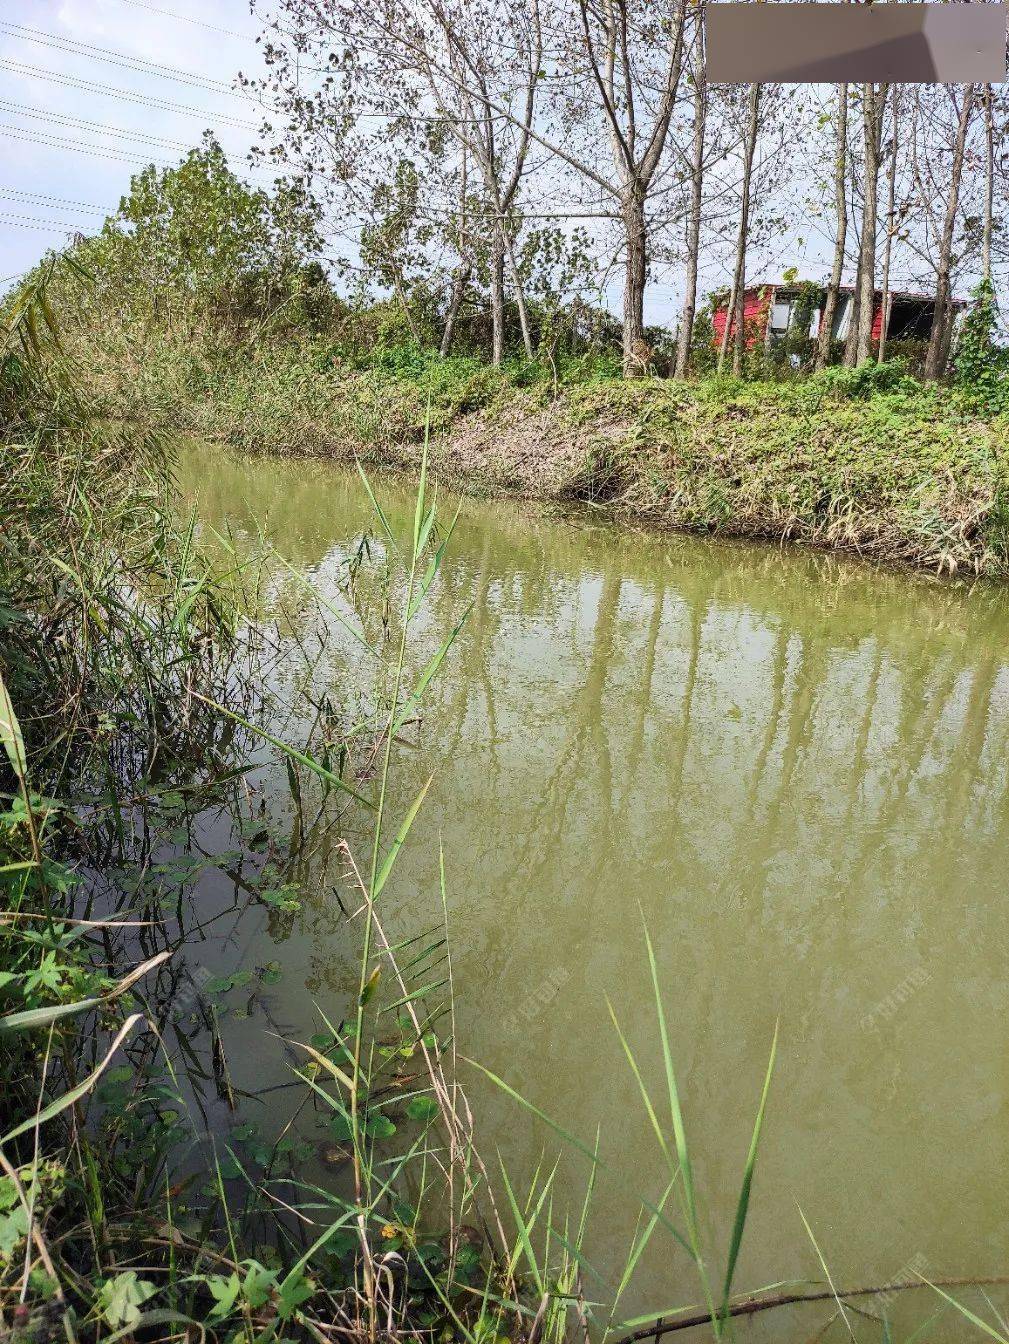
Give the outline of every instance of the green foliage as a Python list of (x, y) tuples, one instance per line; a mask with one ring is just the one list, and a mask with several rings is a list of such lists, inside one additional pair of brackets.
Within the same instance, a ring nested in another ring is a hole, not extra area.
[[(424, 938), (386, 996), (378, 965), (365, 952), (356, 1015), (321, 1032), (299, 1077), (307, 1099), (330, 1114), (333, 1141), (323, 1160), (354, 1165), (357, 1192), (301, 1186), (296, 1178), (315, 1152), (295, 1131), (270, 1140), (249, 1123), (237, 1125), (193, 1189), (179, 1146), (193, 1144), (176, 1074), (132, 1001), (133, 976), (117, 980), (128, 945), (117, 921), (78, 922), (95, 891), (161, 937), (163, 903), (177, 913), (185, 887), (207, 859), (243, 866), (242, 890), (277, 913), (289, 913), (300, 894), (262, 821), (251, 823), (226, 785), (242, 778), (248, 751), (220, 731), (227, 714), (200, 715), (201, 687), (224, 698), (231, 682), (216, 650), (228, 647), (227, 591), (201, 558), (190, 526), (177, 535), (164, 508), (170, 462), (135, 438), (129, 455), (82, 395), (68, 420), (52, 414), (52, 405), (26, 406), (0, 440), (6, 498), (14, 508), (9, 552), (0, 548), (0, 875), (6, 916), (0, 937), (0, 1013), (0, 1050), (12, 1128), (3, 1139), (4, 1158), (23, 1164), (0, 1179), (0, 1302), (37, 1335), (48, 1302), (62, 1334), (83, 1342), (118, 1334), (161, 1339), (192, 1323), (209, 1339), (318, 1337), (321, 1325), (378, 1313), (377, 1282), (361, 1265), (397, 1253), (411, 1291), (395, 1307), (398, 1331), (504, 1338), (519, 1288), (479, 1246), (446, 1244), (435, 1197), (435, 1232), (422, 1231), (418, 1207), (428, 1179), (420, 1139), (444, 1116), (434, 1094), (449, 1095), (441, 1070), (442, 1048), (425, 995), (444, 993), (443, 936)], [(403, 680), (407, 627), (436, 575), (448, 534), (421, 491), (393, 696), (382, 718), (384, 803), (391, 745), (441, 657), (413, 690)], [(191, 1063), (186, 1017), (197, 1017), (211, 1033), (214, 1083), (221, 1098), (232, 1097), (218, 1023), (280, 971), (272, 963), (203, 977), (187, 1006), (148, 1000), (152, 1017), (164, 1011)], [(285, 1173), (285, 1201), (305, 1202), (312, 1243), (293, 1242), (285, 1221), (260, 1204), (248, 1172), (264, 1182)], [(248, 846), (241, 854), (190, 852), (203, 807), (231, 819)], [(422, 799), (422, 793), (372, 872), (367, 904), (381, 893)], [(57, 1276), (31, 1265), (33, 1221), (60, 1244)], [(474, 1200), (469, 1138), (456, 1135), (458, 1198)], [(299, 806), (304, 786), (294, 770), (313, 758), (278, 743)], [(32, 346), (23, 365), (35, 390), (56, 386)], [(58, 804), (32, 787), (36, 779), (66, 790), (70, 801)], [(447, 391), (484, 369), (442, 369)], [(436, 1070), (403, 1090), (404, 1068)], [(369, 376), (389, 382), (398, 375), (376, 368)]]
[(839, 365), (830, 366), (817, 372), (808, 382), (812, 393), (822, 392), (830, 397), (848, 400), (868, 400), (882, 395), (897, 393), (914, 396), (924, 392), (922, 385), (909, 374), (903, 362), (894, 358), (881, 364), (871, 359), (855, 368)]
[[(695, 527), (789, 536), (922, 560), (941, 568), (1006, 566), (1006, 427), (969, 421), (894, 365), (831, 372), (800, 387), (722, 378), (686, 386), (650, 379), (628, 386), (604, 354), (551, 352), (551, 366), (521, 360), (496, 371), (465, 355), (443, 361), (420, 341), (336, 349), (331, 342), (276, 343), (244, 360), (150, 342), (150, 357), (184, 412), (196, 397), (237, 434), (290, 433), (313, 415), (333, 442), (383, 448), (404, 461), (423, 442), (412, 546), (393, 546), (381, 590), (403, 592), (390, 692), (370, 729), (368, 780), (377, 786), (372, 861), (359, 891), (365, 946), (344, 1019), (323, 1022), (307, 1044), (290, 1042), (305, 1103), (327, 1127), (318, 1160), (336, 1169), (332, 1181), (299, 1178), (314, 1151), (294, 1125), (273, 1137), (243, 1118), (193, 1157), (176, 1075), (159, 1056), (161, 1031), (146, 1052), (116, 1053), (139, 1019), (111, 923), (96, 931), (75, 921), (81, 876), (100, 877), (102, 897), (144, 916), (171, 909), (209, 855), (191, 853), (191, 827), (201, 806), (224, 807), (217, 777), (241, 779), (249, 745), (225, 735), (241, 723), (280, 752), (299, 813), (302, 768), (328, 778), (333, 770), (226, 707), (198, 720), (202, 692), (236, 679), (215, 661), (231, 639), (226, 589), (167, 510), (169, 462), (153, 438), (120, 434), (87, 397), (60, 392), (56, 316), (42, 315), (17, 351), (3, 394), (15, 411), (0, 442), (12, 545), (0, 558), (0, 736), (4, 748), (0, 867), (9, 919), (0, 931), (0, 996), (29, 1017), (0, 1014), (0, 1042), (18, 1123), (2, 1146), (20, 1166), (0, 1179), (0, 1292), (63, 1315), (66, 1336), (88, 1342), (121, 1331), (142, 1339), (198, 1333), (213, 1341), (402, 1338), (494, 1344), (532, 1336), (560, 1344), (572, 1330), (608, 1329), (638, 1258), (661, 1226), (696, 1265), (711, 1332), (725, 1338), (754, 1183), (774, 1046), (745, 1157), (723, 1273), (711, 1278), (667, 1020), (653, 950), (648, 946), (667, 1101), (658, 1102), (622, 1028), (616, 1028), (668, 1172), (666, 1193), (648, 1199), (608, 1321), (582, 1288), (584, 1216), (576, 1227), (553, 1209), (552, 1174), (535, 1173), (527, 1196), (501, 1171), (511, 1222), (484, 1215), (492, 1186), (456, 1106), (446, 1001), (451, 989), (442, 925), (390, 949), (375, 910), (425, 795), (423, 789), (401, 819), (387, 815), (392, 746), (457, 634), (454, 630), (413, 688), (405, 679), (410, 626), (439, 567), (451, 527), (442, 528), (426, 482), (451, 429), (477, 408), (487, 419), (481, 466), (503, 483), (532, 455), (540, 466), (560, 442), (556, 497), (632, 498), (638, 515)], [(207, 1024), (217, 1096), (234, 1106), (219, 1023), (280, 970), (275, 963), (207, 975), (185, 1011), (165, 1012), (187, 1057), (184, 1012)], [(301, 890), (268, 825), (247, 811), (233, 820), (246, 895), (276, 916), (295, 914)], [(58, 1276), (24, 1268), (34, 1218), (59, 1247)], [(520, 425), (534, 416), (535, 454), (501, 433), (497, 411)], [(74, 1064), (85, 1048), (96, 1057), (81, 1080)], [(599, 1153), (564, 1135), (597, 1168)], [(36, 1158), (36, 1124), (49, 1154)]]
[(993, 288), (990, 281), (982, 281), (972, 294), (973, 304), (967, 315), (956, 348), (954, 363), (954, 384), (968, 407), (975, 412), (997, 414), (1009, 409), (1009, 350), (998, 345), (995, 338), (998, 317)]
[(278, 185), (272, 193), (248, 186), (232, 171), (219, 144), (208, 131), (200, 148), (192, 150), (176, 168), (160, 169), (150, 166), (132, 178), (130, 190), (97, 237), (81, 241), (75, 249), (78, 260), (96, 279), (97, 289), (86, 296), (88, 310), (100, 321), (106, 304), (114, 310), (117, 323), (125, 316), (180, 327), (238, 330), (278, 320), (316, 325), (325, 317), (332, 290), (316, 258), (320, 248), (318, 208), (299, 184)]
[(141, 1319), (141, 1308), (157, 1291), (156, 1285), (147, 1280), (139, 1278), (136, 1272), (131, 1269), (101, 1283), (98, 1295), (98, 1302), (107, 1323), (113, 1329), (135, 1326)]

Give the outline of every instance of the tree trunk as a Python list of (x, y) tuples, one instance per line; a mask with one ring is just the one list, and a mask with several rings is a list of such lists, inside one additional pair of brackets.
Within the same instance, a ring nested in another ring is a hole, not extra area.
[(985, 85), (984, 101), (985, 131), (985, 166), (982, 244), (982, 280), (990, 285), (992, 276), (991, 268), (994, 186), (994, 130), (992, 85)]
[(490, 289), (492, 320), (492, 364), (499, 367), (503, 361), (504, 351), (505, 296), (504, 291), (504, 250), (499, 228), (495, 228), (493, 236), (490, 269)]
[(847, 236), (847, 190), (846, 186), (847, 148), (848, 85), (843, 82), (839, 87), (837, 121), (837, 137), (834, 170), (836, 225), (834, 257), (818, 338), (815, 365), (816, 369), (822, 369), (828, 364), (831, 356), (832, 332), (837, 309), (842, 278)]
[(464, 143), (462, 147), (460, 180), (459, 185), (459, 220), (456, 243), (460, 260), (453, 272), (452, 287), (440, 349), (440, 357), (446, 358), (451, 348), (455, 326), (472, 270), (472, 265), (466, 258), (468, 251), (467, 211), (468, 189), (468, 146)]
[(506, 231), (504, 237), (508, 260), (513, 282), (524, 351), (527, 358), (531, 361), (534, 357), (531, 328), (521, 275), (514, 249), (514, 241)]
[(895, 199), (897, 154), (899, 123), (899, 86), (895, 86), (893, 91), (892, 138), (890, 161), (887, 183), (887, 219), (882, 272), (881, 325), (878, 351), (878, 360), (881, 364), (885, 359), (890, 301), (890, 275), (893, 239), (896, 227), (895, 216)]
[(875, 272), (877, 237), (878, 181), (881, 144), (882, 114), (888, 87), (883, 84), (878, 92), (872, 83), (864, 86), (863, 120), (865, 151), (865, 186), (859, 270), (860, 278), (858, 301), (855, 364), (860, 365), (872, 357), (872, 332), (875, 304)]
[(394, 276), (394, 289), (402, 310), (413, 340), (417, 345), (421, 344), (420, 333), (412, 312), (402, 281), (401, 273), (397, 267)]
[(453, 339), (455, 326), (465, 293), (472, 268), (466, 263), (454, 269), (450, 301), (446, 316), (444, 331), (440, 347), (440, 355), (443, 359), (449, 354)]
[(924, 372), (927, 380), (935, 380), (942, 376), (948, 359), (951, 327), (950, 316), (950, 274), (952, 262), (952, 251), (966, 143), (975, 90), (971, 84), (965, 88), (956, 137), (949, 189), (937, 270), (937, 284), (935, 308)]
[(625, 377), (638, 377), (647, 371), (647, 359), (645, 352), (643, 304), (647, 270), (647, 243), (643, 196), (634, 184), (628, 188), (623, 205), (623, 212), (626, 240), (626, 258), (623, 303), (623, 357)]
[(759, 123), (760, 84), (754, 83), (750, 87), (749, 104), (749, 114), (744, 151), (743, 177), (741, 187), (741, 207), (734, 276), (735, 300), (735, 321), (733, 359), (733, 374), (741, 377), (746, 346), (745, 315), (745, 281), (746, 259), (749, 237), (750, 196), (752, 169)]
[(707, 100), (703, 69), (703, 52), (700, 52), (694, 83), (694, 117), (691, 174), (691, 200), (687, 234), (687, 256), (684, 299), (677, 342), (674, 376), (680, 380), (687, 376), (696, 309), (703, 185), (705, 130)]
[(717, 368), (719, 375), (723, 372), (724, 364), (727, 354), (731, 334), (735, 318), (737, 291), (734, 272), (733, 283), (728, 293), (725, 310), (725, 319), (722, 334), (719, 345)]
[(846, 332), (843, 359), (844, 366), (854, 367), (856, 360), (856, 356), (858, 325), (858, 317), (862, 284), (862, 253), (860, 248), (857, 260), (856, 271), (853, 289), (849, 299), (847, 328)]

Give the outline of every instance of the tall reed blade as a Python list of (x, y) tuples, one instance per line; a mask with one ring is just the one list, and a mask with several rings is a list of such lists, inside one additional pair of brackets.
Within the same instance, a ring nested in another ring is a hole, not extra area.
[(769, 1058), (746, 1161), (733, 1227), (727, 1262), (720, 1316), (723, 1322), (727, 1320), (732, 1285), (747, 1218), (753, 1178), (768, 1094), (775, 1062), (778, 1037), (778, 1027), (776, 1023), (772, 1041)]

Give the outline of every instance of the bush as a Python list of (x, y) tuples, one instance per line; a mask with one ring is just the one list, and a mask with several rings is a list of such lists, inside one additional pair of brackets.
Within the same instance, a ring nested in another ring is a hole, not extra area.
[(878, 363), (872, 359), (855, 368), (840, 366), (830, 366), (812, 375), (809, 381), (810, 387), (840, 400), (867, 400), (880, 395), (898, 393), (913, 395), (923, 391), (922, 385), (908, 373), (906, 364), (902, 360), (895, 359)]
[(967, 316), (957, 347), (954, 363), (954, 384), (968, 409), (977, 412), (996, 414), (1009, 409), (1009, 350), (996, 344), (995, 335), (997, 312), (991, 281), (983, 281), (973, 293), (974, 304)]

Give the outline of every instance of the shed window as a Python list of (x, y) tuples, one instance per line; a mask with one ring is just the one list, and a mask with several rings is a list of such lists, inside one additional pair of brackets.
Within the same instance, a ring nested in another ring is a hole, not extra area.
[(771, 314), (771, 331), (777, 334), (784, 334), (788, 331), (792, 313), (793, 301), (788, 300), (774, 302)]

